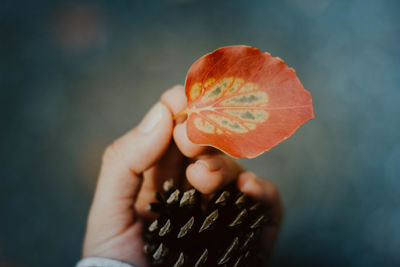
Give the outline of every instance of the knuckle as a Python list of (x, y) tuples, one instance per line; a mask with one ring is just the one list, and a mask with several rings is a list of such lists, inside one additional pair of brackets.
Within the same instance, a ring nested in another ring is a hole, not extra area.
[(115, 140), (114, 142), (107, 147), (104, 152), (102, 158), (102, 162), (105, 163), (115, 161), (119, 156), (118, 148), (117, 143)]

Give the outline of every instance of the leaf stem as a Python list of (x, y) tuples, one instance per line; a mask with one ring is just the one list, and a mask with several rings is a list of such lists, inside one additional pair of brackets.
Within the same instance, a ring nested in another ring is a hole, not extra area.
[(179, 112), (173, 116), (173, 119), (174, 121), (178, 119), (178, 118), (187, 114), (187, 110), (185, 107), (185, 109)]

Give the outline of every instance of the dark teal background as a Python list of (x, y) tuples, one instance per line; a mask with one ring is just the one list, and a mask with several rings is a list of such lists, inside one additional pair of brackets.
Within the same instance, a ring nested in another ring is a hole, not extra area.
[(331, 0), (239, 1), (232, 0), (96, 1), (7, 1), (0, 2), (0, 266), (72, 266), (79, 259), (86, 218), (104, 148), (137, 123), (165, 89), (184, 81), (188, 69), (197, 58), (222, 46), (240, 44), (250, 45), (280, 57), (290, 66), (295, 68), (300, 79), (313, 96), (316, 118), (303, 126), (291, 138), (256, 159), (242, 161), (248, 168), (276, 183), (280, 189), (285, 207), (285, 218), (272, 266), (400, 266), (400, 48), (400, 5), (398, 1), (335, 1)]

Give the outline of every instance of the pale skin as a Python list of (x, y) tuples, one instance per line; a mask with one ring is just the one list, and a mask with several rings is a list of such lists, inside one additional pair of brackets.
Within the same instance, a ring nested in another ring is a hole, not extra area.
[(271, 182), (245, 170), (238, 162), (213, 148), (198, 145), (191, 142), (187, 136), (185, 123), (178, 123), (172, 118), (186, 107), (186, 97), (182, 86), (176, 86), (164, 92), (159, 103), (154, 105), (139, 125), (118, 139), (106, 149), (104, 154), (95, 194), (88, 217), (86, 233), (83, 246), (83, 257), (104, 257), (118, 260), (138, 266), (149, 266), (143, 251), (142, 231), (145, 223), (157, 216), (147, 210), (147, 204), (154, 201), (154, 191), (161, 191), (161, 185), (167, 178), (174, 178), (176, 184), (184, 188), (192, 186), (205, 195), (211, 195), (229, 183), (234, 182), (241, 191), (261, 201), (268, 207), (267, 214), (270, 219), (264, 230), (264, 243), (265, 255), (270, 255), (271, 251), (276, 240), (282, 219), (283, 210), (278, 190)]

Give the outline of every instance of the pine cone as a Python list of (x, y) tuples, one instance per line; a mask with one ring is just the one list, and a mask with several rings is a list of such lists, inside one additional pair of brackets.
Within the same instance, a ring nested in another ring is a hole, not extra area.
[(144, 250), (153, 266), (235, 266), (263, 266), (258, 254), (260, 247), (260, 239), (263, 224), (267, 221), (265, 209), (262, 205), (241, 192), (233, 185), (228, 186), (215, 195), (213, 199), (209, 201), (205, 210), (201, 203), (201, 194), (193, 188), (183, 193), (173, 186), (173, 180), (167, 180), (163, 185), (164, 194), (156, 193), (157, 202), (149, 204), (149, 209), (159, 214), (158, 218), (150, 224), (144, 233), (145, 246)]

